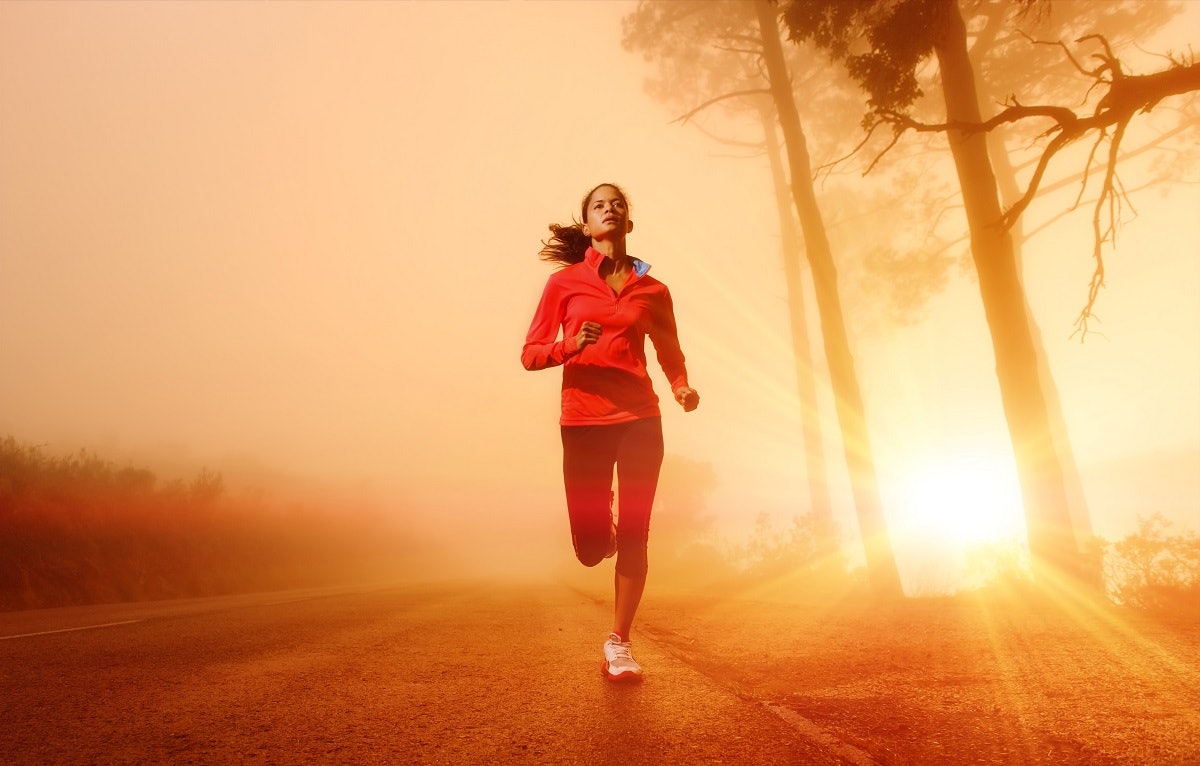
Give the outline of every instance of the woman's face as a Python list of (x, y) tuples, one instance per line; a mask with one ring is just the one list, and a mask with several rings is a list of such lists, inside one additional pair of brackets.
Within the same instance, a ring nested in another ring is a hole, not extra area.
[(593, 191), (586, 204), (584, 226), (584, 233), (596, 240), (604, 240), (623, 237), (632, 230), (632, 223), (628, 216), (628, 206), (621, 192), (613, 186), (603, 185)]

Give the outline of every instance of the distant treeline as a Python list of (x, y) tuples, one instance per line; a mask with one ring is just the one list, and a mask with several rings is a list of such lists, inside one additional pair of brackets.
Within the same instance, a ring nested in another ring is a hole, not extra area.
[[(360, 508), (285, 504), (264, 494), (240, 496), (228, 491), (221, 475), (205, 468), (189, 480), (164, 481), (145, 468), (118, 465), (85, 451), (57, 457), (8, 437), (0, 439), (0, 611), (76, 604), (163, 599), (312, 586), (417, 573), (421, 560), (429, 564), (428, 552), (390, 516)], [(823, 543), (834, 531), (818, 529), (806, 515), (783, 529), (774, 529), (762, 518), (753, 536), (744, 545), (725, 548), (684, 538), (681, 531), (666, 530), (674, 556), (665, 555), (659, 572), (686, 582), (723, 582), (736, 587), (750, 582), (787, 580), (791, 587), (825, 587), (847, 574), (842, 558), (823, 554)], [(1108, 594), (1115, 602), (1139, 611), (1171, 617), (1200, 618), (1200, 536), (1193, 532), (1174, 533), (1162, 515), (1141, 518), (1137, 532), (1114, 543), (1098, 540)], [(982, 584), (1023, 577), (1016, 552), (1004, 548), (981, 558), (991, 570)]]
[(398, 563), (411, 544), (388, 518), (357, 509), (279, 506), (265, 497), (234, 498), (227, 490), (220, 474), (204, 469), (191, 480), (161, 481), (148, 469), (113, 464), (85, 451), (66, 456), (52, 456), (8, 437), (0, 441), (0, 610), (105, 602), (161, 599), (321, 585), (363, 577), (389, 563)]

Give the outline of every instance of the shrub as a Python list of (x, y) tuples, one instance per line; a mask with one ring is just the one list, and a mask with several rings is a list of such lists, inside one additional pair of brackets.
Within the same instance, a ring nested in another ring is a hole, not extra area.
[(170, 598), (327, 584), (392, 560), (413, 545), (388, 515), (314, 507), (284, 507), (230, 495), (220, 474), (205, 468), (192, 480), (161, 482), (147, 469), (119, 466), (84, 451), (56, 458), (9, 438), (0, 439), (0, 610), (101, 602)]
[(1171, 523), (1159, 514), (1139, 518), (1137, 532), (1106, 546), (1105, 570), (1108, 592), (1115, 601), (1130, 608), (1158, 616), (1200, 617), (1200, 536), (1190, 532), (1179, 535), (1168, 535)]
[(836, 526), (823, 522), (813, 513), (793, 517), (792, 522), (778, 531), (767, 514), (760, 514), (756, 521), (755, 530), (745, 543), (734, 547), (730, 558), (750, 579), (777, 577), (803, 570), (819, 570), (824, 573), (845, 571), (845, 562), (841, 554)]

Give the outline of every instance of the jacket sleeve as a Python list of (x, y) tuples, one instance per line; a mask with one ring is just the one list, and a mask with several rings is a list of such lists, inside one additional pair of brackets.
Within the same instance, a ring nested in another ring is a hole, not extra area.
[(562, 326), (565, 310), (562, 293), (556, 286), (554, 280), (549, 280), (546, 285), (527, 334), (521, 357), (522, 363), (526, 370), (538, 370), (560, 365), (577, 352), (576, 340), (574, 336), (558, 340), (559, 333)]
[(679, 342), (673, 308), (673, 303), (669, 292), (664, 285), (661, 304), (656, 309), (654, 325), (649, 335), (655, 348), (658, 361), (670, 384), (672, 392), (688, 383), (685, 361)]

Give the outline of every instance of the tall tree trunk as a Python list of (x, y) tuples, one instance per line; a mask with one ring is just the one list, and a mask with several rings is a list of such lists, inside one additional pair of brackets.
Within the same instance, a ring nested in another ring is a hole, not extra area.
[[(1038, 363), (1010, 232), (999, 226), (1001, 215), (995, 176), (988, 155), (986, 136), (980, 132), (949, 131), (948, 137), (963, 195), (970, 233), (972, 254), (979, 281), (982, 300), (994, 350), (998, 382), (1020, 482), (1031, 551), (1036, 566), (1042, 570), (1048, 566), (1061, 573), (1081, 574), (1069, 517), (1062, 469), (1051, 437), (1046, 405), (1038, 374)], [(974, 71), (968, 55), (965, 23), (955, 0), (935, 0), (940, 7), (934, 48), (939, 64), (948, 121), (978, 123), (980, 118)]]
[(837, 289), (837, 274), (820, 212), (816, 203), (806, 142), (793, 96), (780, 41), (775, 6), (768, 0), (755, 2), (771, 91), (778, 112), (787, 150), (792, 194), (800, 221), (813, 278), (826, 357), (829, 368), (844, 451), (870, 578), (876, 592), (888, 596), (902, 596), (902, 590), (878, 490), (875, 467), (860, 390), (848, 341)]
[[(1056, 383), (1050, 367), (1041, 333), (1023, 292), (1025, 311), (1037, 360), (1039, 377), (1045, 399), (1052, 442), (1061, 464), (1070, 520), (1077, 551), (1086, 555), (1093, 543), (1093, 531), (1086, 499), (1065, 420)], [(1021, 189), (1004, 138), (1008, 127), (1002, 126), (987, 133), (989, 154), (995, 171), (1002, 204), (1007, 208), (1021, 197)], [(1011, 3), (991, 3), (980, 9), (987, 21), (970, 51), (973, 66), (981, 72), (984, 58), (1004, 29), (1005, 20), (1012, 9)], [(1010, 229), (1018, 275), (1023, 279), (1023, 254), (1026, 238), (1023, 231), (1023, 218), (1018, 218)], [(989, 88), (986, 77), (981, 76), (979, 84), (985, 94), (980, 107), (982, 116), (990, 117), (982, 105), (1002, 103), (1004, 95)]]
[[(1069, 516), (1077, 550), (1083, 553), (1092, 544), (1093, 530), (1087, 503), (1053, 374), (1050, 368), (1041, 333), (1026, 300), (1025, 308), (1037, 361), (1039, 378), (1045, 399), (1051, 438), (1062, 468)], [(994, 159), (1001, 196), (1006, 206), (1021, 197), (1015, 171), (1004, 146), (1001, 132), (995, 131), (989, 133), (990, 154)], [(1023, 275), (1022, 255), (1025, 239), (1020, 218), (1013, 227), (1014, 254), (1018, 274)]]
[(801, 408), (801, 423), (811, 512), (818, 521), (817, 527), (826, 538), (817, 541), (824, 553), (832, 546), (833, 519), (817, 393), (815, 366), (808, 334), (801, 266), (801, 244), (787, 190), (788, 185), (783, 166), (782, 154), (775, 130), (775, 109), (764, 107), (760, 112), (780, 223), (781, 243), (788, 300), (789, 317), (798, 392)]

